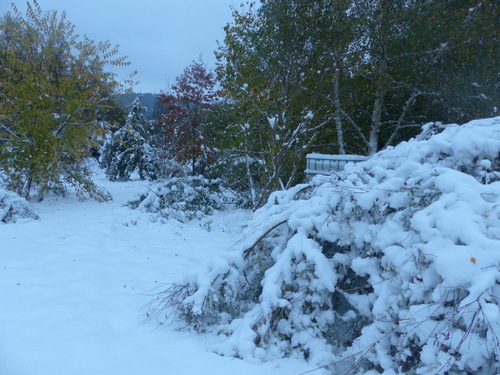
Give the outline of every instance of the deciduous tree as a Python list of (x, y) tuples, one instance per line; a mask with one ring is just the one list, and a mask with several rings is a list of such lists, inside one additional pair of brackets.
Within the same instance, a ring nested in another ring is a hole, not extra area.
[[(255, 108), (255, 121), (271, 120), (267, 135), (275, 169), (284, 171), (279, 162), (284, 159), (280, 156), (288, 148), (296, 135), (301, 134), (302, 148), (325, 143), (334, 144), (329, 152), (351, 152), (371, 154), (382, 148), (416, 134), (415, 128), (429, 121), (464, 122), (473, 118), (491, 116), (499, 99), (498, 74), (500, 15), (500, 8), (496, 1), (486, 0), (409, 1), (403, 0), (262, 0), (258, 9), (251, 5), (248, 10), (234, 11), (234, 22), (226, 27), (226, 38), (219, 52), (219, 77), (224, 87), (238, 103), (252, 103)], [(313, 121), (303, 122), (303, 113), (311, 113)]]
[(264, 3), (257, 11), (253, 5), (240, 11), (234, 11), (234, 22), (226, 27), (226, 37), (217, 54), (219, 62), (217, 70), (219, 80), (232, 99), (240, 106), (253, 112), (243, 123), (250, 127), (251, 132), (259, 137), (263, 158), (267, 171), (267, 190), (285, 189), (296, 183), (300, 178), (304, 153), (314, 140), (318, 130), (333, 120), (333, 113), (322, 112), (326, 100), (314, 90), (307, 89), (320, 81), (311, 72), (318, 68), (318, 63), (316, 46), (302, 29), (312, 18), (308, 3), (277, 1), (272, 3)]
[(9, 176), (11, 187), (27, 198), (35, 185), (39, 192), (67, 183), (75, 186), (80, 193), (87, 193), (97, 198), (106, 198), (93, 183), (85, 163), (85, 158), (96, 144), (96, 140), (106, 131), (103, 120), (113, 92), (122, 89), (130, 82), (118, 83), (114, 74), (106, 70), (111, 65), (127, 65), (126, 57), (115, 58), (119, 50), (108, 42), (95, 43), (86, 37), (81, 38), (75, 34), (75, 26), (67, 21), (65, 12), (60, 15), (54, 11), (43, 12), (36, 0), (32, 0), (24, 17), (15, 7), (0, 19), (0, 168)]
[(164, 158), (172, 159), (190, 166), (193, 175), (202, 172), (210, 155), (210, 150), (207, 143), (209, 136), (205, 130), (208, 119), (208, 115), (220, 94), (216, 88), (216, 82), (214, 74), (207, 70), (201, 58), (197, 61), (193, 61), (176, 80), (175, 84), (166, 92), (161, 93), (158, 99), (159, 112), (158, 126), (164, 136), (160, 146), (164, 151)]

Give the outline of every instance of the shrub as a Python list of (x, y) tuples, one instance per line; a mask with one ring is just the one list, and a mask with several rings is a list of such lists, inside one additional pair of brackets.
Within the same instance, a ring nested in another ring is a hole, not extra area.
[(34, 210), (24, 198), (22, 198), (17, 194), (6, 189), (6, 185), (1, 174), (0, 177), (0, 223), (14, 223), (20, 220), (25, 219), (38, 219), (38, 215), (34, 211)]
[(206, 179), (201, 176), (173, 178), (158, 183), (151, 187), (137, 199), (128, 203), (133, 208), (139, 209), (144, 212), (157, 213), (162, 217), (168, 219), (173, 218), (185, 222), (211, 214), (215, 211), (223, 208), (223, 198), (219, 180), (210, 180)]
[(255, 157), (239, 152), (219, 152), (216, 155), (215, 162), (207, 169), (207, 173), (218, 177), (227, 188), (227, 198), (235, 207), (247, 209), (256, 209), (259, 203), (266, 203), (262, 195), (267, 194), (264, 181), (265, 169), (263, 161)]
[(272, 194), (267, 204), (256, 212), (238, 248), (217, 259), (154, 297), (150, 317), (160, 317), (165, 308), (198, 331), (209, 331), (229, 336), (213, 349), (221, 354), (265, 360), (270, 356), (299, 355), (338, 374), (476, 373), (493, 374), (498, 372), (499, 342), (500, 240), (500, 118), (472, 122), (463, 126), (449, 125), (441, 133), (432, 135), (430, 126), (426, 127), (421, 137), (376, 154), (368, 161), (347, 167), (345, 172), (333, 177), (317, 177), (312, 183)]

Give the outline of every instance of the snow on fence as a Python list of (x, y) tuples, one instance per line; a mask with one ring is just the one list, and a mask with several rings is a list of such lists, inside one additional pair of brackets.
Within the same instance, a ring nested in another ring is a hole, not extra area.
[(329, 155), (313, 153), (306, 156), (307, 162), (307, 166), (305, 172), (307, 176), (308, 180), (314, 176), (318, 174), (329, 175), (333, 172), (337, 172), (342, 171), (347, 163), (351, 162), (355, 163), (363, 161), (368, 159), (368, 156), (354, 155)]

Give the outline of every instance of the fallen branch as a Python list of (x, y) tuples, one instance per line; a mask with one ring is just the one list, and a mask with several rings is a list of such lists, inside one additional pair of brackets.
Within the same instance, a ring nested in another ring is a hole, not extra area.
[(284, 220), (276, 224), (259, 237), (252, 246), (248, 248), (243, 251), (244, 257), (245, 261), (246, 260), (251, 251), (267, 236), (270, 232), (278, 227), (283, 224), (287, 223), (288, 220)]

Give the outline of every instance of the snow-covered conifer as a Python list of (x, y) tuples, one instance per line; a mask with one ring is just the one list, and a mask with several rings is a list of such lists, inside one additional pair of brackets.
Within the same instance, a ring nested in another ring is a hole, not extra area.
[(148, 142), (148, 136), (143, 124), (143, 109), (138, 97), (133, 103), (126, 122), (124, 126), (115, 132), (104, 144), (100, 161), (102, 167), (106, 169), (106, 174), (110, 180), (129, 180), (135, 172), (137, 173), (140, 179), (155, 179), (159, 177), (159, 169), (157, 157), (155, 150)]
[(210, 215), (223, 208), (223, 204), (224, 196), (221, 190), (221, 180), (208, 180), (202, 176), (188, 176), (184, 177), (175, 177), (170, 179), (159, 181), (142, 194), (135, 200), (128, 203), (130, 207), (146, 212), (156, 214), (165, 219), (175, 219), (182, 222), (186, 222), (196, 218), (201, 218), (206, 215)]

